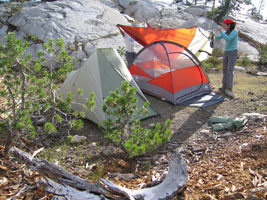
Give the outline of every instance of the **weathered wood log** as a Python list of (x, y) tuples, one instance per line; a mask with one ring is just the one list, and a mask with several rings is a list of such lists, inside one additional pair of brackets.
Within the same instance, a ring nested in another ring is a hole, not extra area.
[(47, 161), (48, 160), (34, 158), (29, 154), (15, 147), (10, 148), (10, 152), (14, 154), (26, 162), (32, 170), (37, 171), (41, 174), (45, 176), (52, 178), (50, 179), (55, 179), (59, 182), (63, 184), (66, 184), (72, 187), (83, 190), (87, 190), (89, 192), (100, 194), (100, 191), (96, 185), (85, 180), (66, 171), (54, 164)]
[(56, 200), (98, 200), (102, 200), (106, 199), (106, 198), (102, 196), (89, 193), (87, 192), (89, 191), (81, 191), (77, 190), (72, 187), (66, 185), (60, 184), (59, 184), (48, 178), (45, 179), (47, 180), (42, 179), (38, 182), (45, 185), (46, 185), (45, 190), (47, 192), (56, 195), (51, 199)]
[(159, 185), (149, 188), (145, 188), (138, 190), (133, 190), (122, 187), (115, 184), (110, 181), (104, 179), (100, 179), (97, 184), (91, 183), (66, 171), (52, 163), (49, 162), (43, 159), (38, 159), (33, 157), (29, 154), (17, 148), (14, 147), (9, 151), (18, 157), (24, 160), (31, 169), (37, 171), (42, 174), (53, 179), (42, 180), (41, 183), (45, 184), (46, 186), (45, 190), (50, 193), (57, 195), (52, 199), (67, 199), (72, 200), (81, 199), (79, 200), (88, 199), (96, 200), (101, 199), (106, 199), (101, 194), (112, 199), (149, 200), (163, 200), (170, 199), (176, 195), (186, 185), (188, 177), (186, 164), (183, 159), (180, 153), (175, 153), (170, 160), (168, 174), (164, 181)]
[(103, 193), (107, 192), (106, 196), (111, 193), (115, 193), (128, 198), (132, 200), (154, 200), (158, 199), (162, 200), (169, 199), (173, 198), (177, 193), (183, 189), (187, 182), (188, 178), (187, 167), (180, 153), (175, 153), (170, 161), (168, 174), (165, 180), (160, 184), (156, 186), (150, 188), (146, 188), (137, 190), (131, 190), (117, 185), (108, 180), (100, 179), (97, 184), (101, 188)]

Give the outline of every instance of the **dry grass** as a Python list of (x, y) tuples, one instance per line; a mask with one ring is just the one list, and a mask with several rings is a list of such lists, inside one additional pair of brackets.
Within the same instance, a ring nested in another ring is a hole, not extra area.
[[(267, 77), (265, 76), (255, 76), (242, 72), (238, 71), (234, 71), (234, 84), (233, 91), (237, 98), (239, 98), (243, 100), (244, 101), (249, 101), (254, 96), (265, 96), (265, 100), (267, 100), (267, 86), (266, 88), (267, 82)], [(222, 72), (220, 71), (221, 72), (212, 73), (208, 73), (211, 83), (215, 88), (216, 91), (219, 87), (221, 87), (222, 76)]]

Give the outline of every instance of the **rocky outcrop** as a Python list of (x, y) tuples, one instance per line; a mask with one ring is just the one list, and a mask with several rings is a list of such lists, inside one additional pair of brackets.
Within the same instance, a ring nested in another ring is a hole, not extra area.
[[(68, 0), (64, 1), (29, 3), (25, 3), (21, 11), (8, 18), (0, 26), (0, 34), (1, 42), (5, 42), (3, 38), (11, 28), (16, 31), (17, 37), (25, 38), (31, 36), (38, 39), (31, 41), (30, 53), (36, 54), (42, 47), (41, 42), (47, 42), (51, 37), (55, 40), (62, 38), (68, 46), (69, 53), (77, 62), (77, 67), (79, 67), (85, 58), (89, 56), (96, 48), (109, 47), (118, 48), (118, 46), (124, 46), (124, 43), (116, 24), (128, 24), (127, 20), (116, 10), (109, 7), (98, 1), (90, 0)], [(4, 14), (4, 8), (2, 8), (2, 17)]]
[[(211, 7), (205, 6), (197, 6), (193, 5), (189, 6), (180, 1), (166, 0), (105, 0), (66, 0), (63, 1), (24, 3), (22, 9), (11, 16), (6, 15), (4, 4), (0, 4), (0, 42), (5, 43), (4, 36), (10, 31), (14, 31), (17, 37), (24, 39), (31, 39), (30, 47), (28, 51), (34, 55), (42, 48), (42, 43), (48, 41), (50, 37), (54, 39), (63, 38), (67, 46), (70, 54), (76, 62), (77, 69), (91, 53), (97, 48), (108, 47), (112, 47), (116, 49), (120, 46), (124, 47), (124, 41), (115, 24), (129, 24), (125, 16), (129, 16), (139, 21), (147, 22), (154, 27), (169, 28), (174, 28), (199, 26), (206, 30), (212, 30), (216, 31), (218, 24), (204, 16)], [(244, 54), (253, 55), (258, 55), (256, 47), (267, 42), (267, 33), (266, 24), (261, 24), (249, 19), (237, 17), (237, 25), (240, 35), (244, 39), (239, 41), (239, 51)], [(223, 40), (215, 42), (215, 48), (223, 48)]]
[[(125, 6), (123, 12), (133, 17), (138, 20), (143, 21), (150, 23), (153, 27), (175, 28), (186, 27), (199, 26), (206, 30), (212, 30), (216, 32), (218, 24), (211, 20), (205, 17), (207, 12), (211, 9), (209, 6), (197, 5), (192, 5), (190, 6), (186, 5), (182, 2), (178, 3), (174, 3), (169, 1), (157, 1), (155, 2), (151, 0), (135, 1), (137, 0), (120, 0), (120, 2), (128, 1), (127, 6)], [(236, 13), (237, 27), (239, 31), (240, 38), (239, 43), (239, 51), (243, 54), (254, 55), (258, 54), (257, 48), (260, 45), (265, 44), (267, 40), (267, 35), (266, 24), (259, 23), (254, 21), (248, 17)], [(223, 40), (215, 42), (215, 48), (222, 49), (224, 45), (224, 41)]]

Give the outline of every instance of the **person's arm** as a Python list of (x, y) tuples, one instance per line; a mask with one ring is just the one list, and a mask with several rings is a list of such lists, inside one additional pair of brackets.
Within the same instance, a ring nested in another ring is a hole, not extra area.
[(215, 35), (215, 39), (218, 40), (222, 39), (223, 38), (222, 31), (219, 35)]
[(218, 40), (219, 40), (223, 38), (222, 33), (222, 28), (220, 27), (218, 27), (217, 30), (218, 31), (221, 33), (219, 35), (215, 35), (215, 39)]
[(237, 32), (238, 31), (235, 30), (231, 31), (231, 32), (228, 36), (225, 32), (221, 33), (221, 34), (223, 38), (227, 41), (230, 41), (231, 40), (236, 36)]

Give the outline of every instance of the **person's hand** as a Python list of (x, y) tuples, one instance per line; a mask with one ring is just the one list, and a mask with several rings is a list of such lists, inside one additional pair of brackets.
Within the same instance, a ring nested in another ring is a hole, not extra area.
[(222, 30), (222, 28), (221, 27), (217, 27), (217, 29), (220, 33)]

